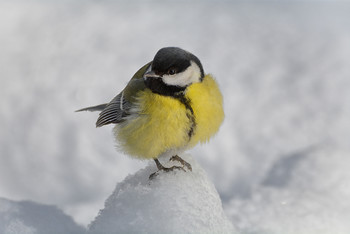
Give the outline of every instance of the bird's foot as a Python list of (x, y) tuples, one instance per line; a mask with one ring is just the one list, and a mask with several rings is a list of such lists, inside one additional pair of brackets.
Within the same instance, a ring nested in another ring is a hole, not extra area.
[[(165, 167), (160, 163), (158, 159), (154, 159), (155, 162), (157, 166), (158, 170), (157, 172), (152, 173), (149, 177), (150, 181), (151, 180), (157, 176), (160, 171), (168, 172), (176, 170), (181, 170), (185, 172), (187, 171), (184, 169), (184, 165), (191, 171), (192, 171), (191, 165), (182, 159), (178, 156), (176, 155), (171, 158), (170, 161), (179, 161), (183, 166), (181, 167), (179, 166)], [(176, 156), (186, 164), (184, 164), (180, 161), (176, 158), (177, 159), (172, 159), (173, 157), (177, 157)], [(187, 164), (189, 165), (186, 165)]]
[(177, 155), (172, 156), (169, 160), (170, 161), (177, 161), (181, 163), (182, 165), (182, 167), (187, 167), (188, 170), (192, 171), (192, 167), (189, 163), (184, 160), (179, 156)]
[(154, 179), (159, 173), (161, 171), (168, 172), (172, 171), (176, 169), (184, 171), (186, 171), (182, 168), (184, 167), (175, 166), (173, 166), (169, 168), (165, 167), (162, 167), (164, 168), (160, 169), (156, 172), (152, 173), (149, 177), (150, 180)]

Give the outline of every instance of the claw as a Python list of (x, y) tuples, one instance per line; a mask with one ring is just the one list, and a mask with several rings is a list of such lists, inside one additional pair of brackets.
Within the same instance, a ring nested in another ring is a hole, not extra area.
[(175, 166), (168, 168), (164, 167), (156, 172), (152, 173), (149, 177), (150, 180), (154, 179), (159, 173), (161, 171), (168, 172), (172, 171), (176, 169), (181, 170), (185, 172), (186, 172), (183, 167)]
[(183, 167), (187, 167), (188, 170), (192, 171), (192, 166), (187, 162), (177, 155), (172, 156), (169, 160), (170, 161), (177, 161), (181, 163)]
[(150, 181), (151, 180), (157, 176), (159, 172), (160, 171), (169, 172), (175, 170), (175, 169), (184, 171), (185, 172), (187, 171), (182, 167), (177, 166), (173, 166), (169, 168), (163, 166), (159, 161), (160, 160), (154, 159), (155, 162), (157, 166), (158, 170), (157, 172), (152, 173), (149, 177)]

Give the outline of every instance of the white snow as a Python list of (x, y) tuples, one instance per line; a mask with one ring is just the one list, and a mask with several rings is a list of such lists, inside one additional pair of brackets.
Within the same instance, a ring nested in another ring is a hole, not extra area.
[[(192, 165), (192, 172), (175, 171), (166, 173), (162, 172), (151, 181), (148, 176), (157, 170), (153, 161), (150, 165), (134, 174), (129, 176), (122, 182), (117, 185), (115, 190), (105, 203), (105, 207), (91, 224), (89, 229), (90, 233), (197, 233), (235, 233), (233, 226), (224, 213), (219, 195), (204, 171), (190, 155), (185, 155), (181, 157)], [(172, 162), (163, 164), (169, 166), (175, 165)]]
[[(230, 220), (225, 215), (219, 195), (203, 169), (189, 154), (181, 157), (192, 165), (192, 171), (185, 172), (180, 170), (166, 173), (161, 171), (150, 181), (149, 176), (157, 169), (153, 162), (143, 169), (127, 177), (122, 182), (118, 183), (114, 191), (106, 201), (104, 207), (89, 227), (88, 233), (106, 233), (110, 234), (117, 233), (236, 233)], [(75, 223), (73, 219), (54, 206), (49, 206), (27, 201), (16, 202), (0, 198), (0, 233), (7, 234), (52, 234), (59, 233), (82, 234), (87, 231)], [(181, 165), (175, 162), (161, 162), (165, 166)]]
[[(269, 173), (262, 181), (261, 185), (252, 188), (251, 194), (244, 199), (237, 197), (230, 200), (226, 207), (226, 211), (232, 221), (242, 233), (266, 233), (303, 234), (318, 233), (323, 234), (338, 233), (342, 234), (349, 233), (350, 227), (349, 216), (350, 218), (350, 206), (349, 202), (350, 194), (350, 171), (347, 164), (343, 162), (343, 158), (347, 157), (348, 153), (341, 150), (336, 151), (322, 148), (322, 149), (313, 150), (305, 154), (301, 152), (289, 156), (276, 163), (272, 168)], [(294, 168), (292, 170), (288, 169), (288, 165)]]
[(60, 234), (64, 233), (75, 234), (81, 234), (85, 232), (85, 229), (74, 222), (72, 218), (64, 214), (61, 210), (54, 206), (45, 205), (27, 201), (23, 201), (17, 202), (2, 198), (0, 198), (0, 233), (3, 234)]

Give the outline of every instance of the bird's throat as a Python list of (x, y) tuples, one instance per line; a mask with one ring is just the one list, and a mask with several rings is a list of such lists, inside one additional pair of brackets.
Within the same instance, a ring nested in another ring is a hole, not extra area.
[(184, 87), (169, 85), (165, 84), (163, 80), (160, 78), (148, 78), (144, 80), (146, 87), (147, 87), (154, 93), (156, 93), (165, 96), (170, 96), (175, 97), (177, 94), (182, 92), (185, 91), (186, 87)]

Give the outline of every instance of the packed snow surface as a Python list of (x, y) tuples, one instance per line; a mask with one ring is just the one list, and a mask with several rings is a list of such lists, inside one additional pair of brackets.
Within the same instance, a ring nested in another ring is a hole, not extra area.
[[(192, 172), (188, 171), (186, 172), (178, 170), (166, 173), (160, 172), (156, 177), (150, 180), (149, 175), (157, 170), (154, 163), (132, 175), (128, 176), (125, 180), (117, 185), (115, 190), (105, 203), (105, 208), (101, 210), (98, 216), (90, 226), (90, 233), (201, 233), (235, 233), (233, 226), (224, 213), (219, 195), (202, 168), (188, 155), (181, 157), (192, 165)], [(163, 165), (171, 166), (175, 164), (171, 162)]]
[(63, 233), (72, 234), (80, 234), (85, 233), (85, 229), (75, 223), (71, 217), (64, 214), (61, 210), (54, 206), (45, 205), (27, 201), (17, 202), (2, 198), (0, 198), (0, 233), (3, 234), (65, 234)]

